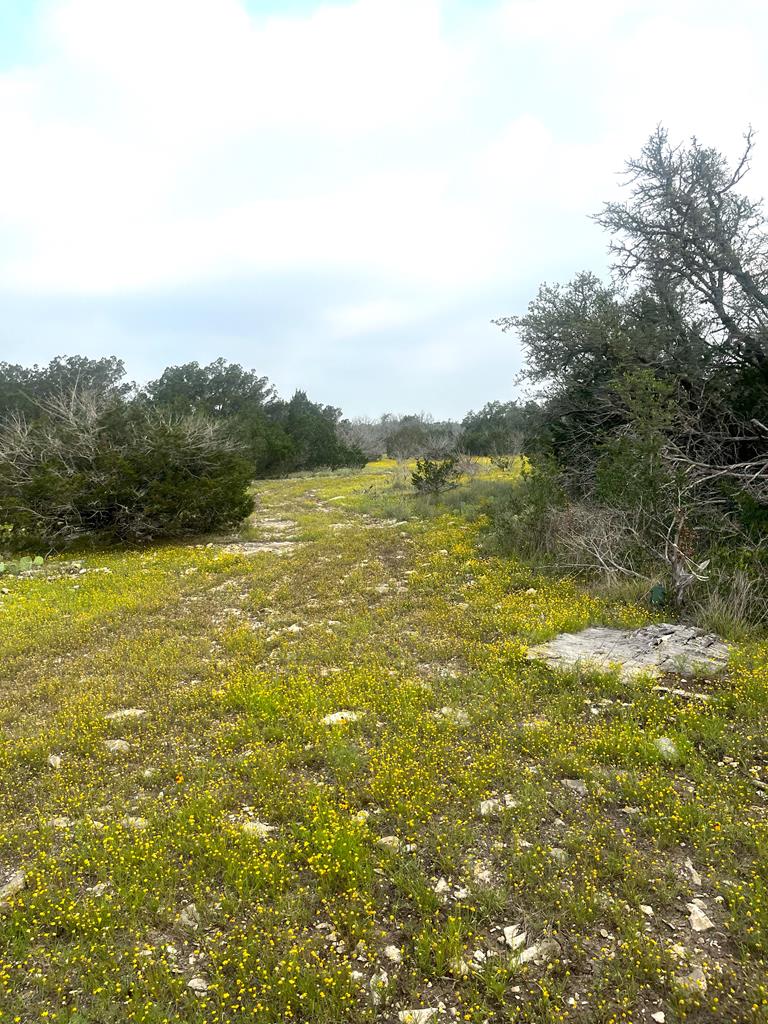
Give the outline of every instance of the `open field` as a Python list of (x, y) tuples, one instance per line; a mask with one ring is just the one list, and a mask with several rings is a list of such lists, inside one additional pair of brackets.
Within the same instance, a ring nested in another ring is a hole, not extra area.
[[(92, 556), (32, 579), (1, 580), (0, 609), (0, 885), (11, 880), (0, 918), (0, 1022), (222, 1022), (508, 1021), (533, 1022), (768, 1021), (768, 644), (737, 649), (727, 682), (699, 681), (707, 702), (655, 693), (649, 681), (624, 682), (615, 675), (554, 672), (525, 658), (527, 645), (591, 624), (640, 624), (650, 620), (646, 609), (601, 601), (570, 582), (541, 577), (519, 563), (481, 554), (481, 525), (455, 513), (404, 521), (371, 514), (408, 506), (389, 486), (390, 466), (375, 465), (359, 473), (259, 483), (259, 504), (242, 549), (190, 544)], [(671, 737), (676, 753), (665, 756), (653, 741)]]

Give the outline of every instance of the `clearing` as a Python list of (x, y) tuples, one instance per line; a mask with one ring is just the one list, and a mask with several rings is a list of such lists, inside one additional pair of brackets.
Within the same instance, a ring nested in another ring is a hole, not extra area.
[(695, 681), (708, 700), (690, 700), (674, 681), (582, 670), (558, 672), (526, 657), (528, 647), (587, 626), (637, 627), (652, 621), (646, 609), (604, 602), (569, 581), (543, 577), (517, 562), (481, 553), (482, 523), (452, 513), (402, 522), (371, 513), (402, 508), (384, 464), (356, 473), (258, 483), (259, 508), (242, 538), (86, 556), (80, 564), (53, 563), (35, 577), (6, 580), (0, 598), (0, 1020), (4, 1022), (239, 1022), (591, 1022), (766, 1021), (768, 917), (768, 644), (736, 647), (726, 678)]

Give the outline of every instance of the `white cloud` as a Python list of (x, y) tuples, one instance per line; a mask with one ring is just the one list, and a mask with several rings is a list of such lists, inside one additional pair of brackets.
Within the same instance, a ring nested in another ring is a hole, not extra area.
[[(26, 258), (7, 253), (3, 273), (13, 284), (101, 290), (144, 287), (272, 263), (325, 260), (392, 265), (408, 224), (418, 234), (411, 251), (425, 267), (444, 250), (438, 191), (422, 192), (430, 171), (382, 173), (364, 148), (373, 136), (379, 149), (391, 135), (393, 154), (427, 121), (438, 125), (452, 108), (461, 85), (464, 55), (442, 37), (438, 0), (362, 0), (345, 7), (322, 7), (309, 17), (252, 20), (237, 0), (142, 0), (68, 0), (54, 9), (47, 30), (53, 54), (47, 63), (22, 75), (0, 76), (0, 107), (6, 114), (6, 159), (0, 170), (0, 221), (25, 227), (29, 240)], [(253, 169), (249, 180), (243, 179), (242, 161)]]
[(325, 320), (332, 334), (338, 338), (347, 338), (384, 330), (394, 327), (400, 327), (413, 321), (424, 315), (424, 311), (406, 303), (389, 298), (383, 298), (357, 303), (332, 306), (325, 311)]
[[(587, 216), (618, 189), (617, 171), (661, 119), (679, 137), (692, 132), (733, 152), (748, 119), (760, 128), (768, 96), (768, 72), (759, 47), (768, 23), (761, 0), (732, 0), (726, 10), (712, 0), (502, 0), (490, 6), (466, 3), (461, 21), (453, 23), (447, 0), (358, 0), (320, 3), (307, 15), (256, 17), (238, 0), (50, 0), (40, 26), (43, 56), (33, 65), (0, 74), (3, 159), (0, 163), (0, 281), (17, 291), (109, 296), (284, 275), (329, 275), (365, 283), (344, 302), (336, 295), (312, 309), (318, 331), (337, 339), (414, 329), (458, 304), (477, 305), (479, 325), (501, 310), (487, 305), (489, 293), (532, 294), (538, 280), (601, 264), (605, 243)], [(768, 153), (761, 138), (752, 178), (754, 191), (768, 191)], [(425, 365), (436, 360), (441, 343), (450, 366), (458, 358), (448, 339), (431, 340), (424, 334)]]
[[(747, 24), (713, 24), (673, 12), (655, 0), (597, 0), (578, 6), (567, 0), (513, 0), (475, 19), (465, 36), (447, 29), (440, 0), (362, 0), (341, 6), (323, 5), (304, 17), (251, 18), (239, 0), (60, 0), (44, 22), (49, 57), (40, 66), (0, 77), (6, 157), (0, 167), (0, 220), (23, 235), (23, 245), (0, 256), (4, 279), (17, 287), (94, 291), (134, 290), (278, 267), (344, 266), (430, 287), (478, 286), (485, 275), (516, 274), (531, 256), (543, 257), (559, 212), (581, 217), (616, 187), (615, 170), (659, 118), (732, 129), (736, 61), (756, 107), (765, 96), (765, 74)], [(514, 60), (532, 52), (562, 75), (563, 103), (568, 113), (583, 92), (582, 124), (564, 125), (558, 111), (536, 113), (538, 98), (515, 71)], [(477, 94), (486, 61), (510, 61), (508, 96)], [(698, 88), (696, 80), (717, 50), (724, 80), (720, 89)], [(570, 77), (580, 67), (589, 74), (585, 85)], [(480, 137), (473, 127), (476, 117), (487, 122)]]

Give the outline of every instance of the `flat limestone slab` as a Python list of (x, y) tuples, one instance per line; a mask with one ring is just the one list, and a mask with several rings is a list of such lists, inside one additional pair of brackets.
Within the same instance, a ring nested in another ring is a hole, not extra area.
[(288, 519), (268, 518), (266, 519), (254, 520), (253, 525), (260, 528), (271, 532), (282, 533), (296, 528), (296, 522)]
[(642, 674), (658, 676), (669, 673), (684, 676), (697, 674), (714, 675), (722, 673), (728, 665), (729, 648), (719, 637), (692, 626), (661, 623), (631, 630), (602, 627), (592, 627), (577, 633), (563, 633), (549, 641), (528, 650), (528, 659), (542, 660), (554, 668), (570, 668), (580, 664), (607, 670), (618, 666), (622, 677), (629, 678)]
[(246, 557), (265, 552), (270, 552), (280, 555), (289, 553), (300, 546), (300, 542), (285, 540), (254, 542), (247, 541), (222, 545), (220, 549), (225, 553), (238, 554)]

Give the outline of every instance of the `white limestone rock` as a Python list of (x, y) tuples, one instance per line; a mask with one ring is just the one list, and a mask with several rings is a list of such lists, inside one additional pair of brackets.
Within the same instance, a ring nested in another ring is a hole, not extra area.
[(643, 673), (658, 676), (667, 673), (690, 675), (702, 672), (711, 675), (721, 674), (727, 667), (730, 653), (729, 647), (717, 636), (691, 626), (662, 623), (631, 630), (602, 627), (591, 627), (580, 632), (562, 634), (547, 642), (529, 649), (527, 658), (544, 661), (554, 668), (569, 668), (582, 665), (605, 670), (617, 667), (622, 677), (628, 679)]

